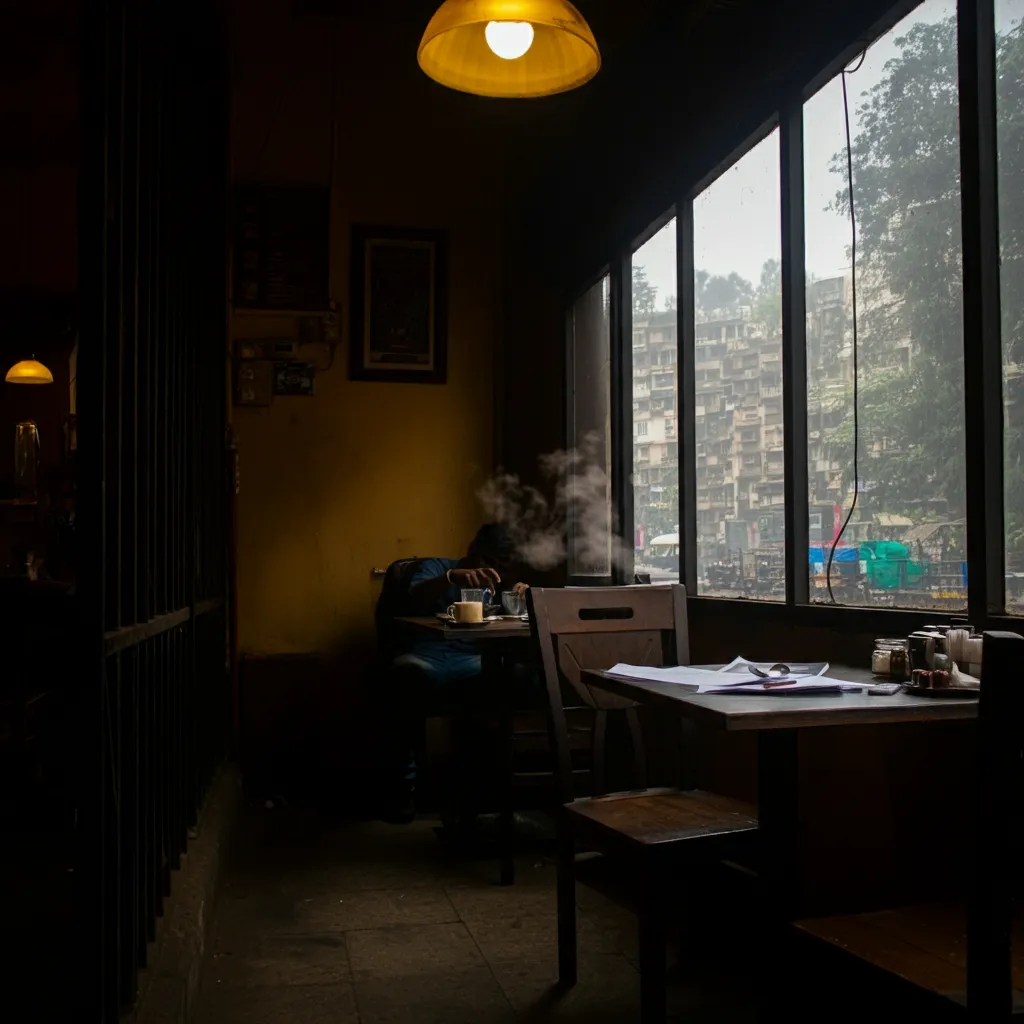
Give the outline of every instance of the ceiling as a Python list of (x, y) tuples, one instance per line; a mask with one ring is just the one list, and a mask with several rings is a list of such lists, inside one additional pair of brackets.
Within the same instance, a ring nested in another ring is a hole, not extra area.
[[(611, 57), (635, 36), (658, 10), (684, 8), (696, 16), (712, 8), (736, 6), (742, 0), (575, 0), (575, 5), (591, 26), (606, 59)], [(420, 33), (443, 0), (406, 0), (402, 3), (360, 3), (349, 0), (290, 0), (297, 15), (321, 15), (342, 14), (349, 18), (391, 24), (401, 35), (411, 29)]]

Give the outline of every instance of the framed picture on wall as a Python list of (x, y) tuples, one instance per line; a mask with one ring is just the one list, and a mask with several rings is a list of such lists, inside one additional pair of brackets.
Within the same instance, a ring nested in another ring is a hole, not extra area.
[(350, 339), (350, 378), (354, 380), (444, 384), (446, 380), (447, 330), (447, 231), (353, 225), (351, 234)]

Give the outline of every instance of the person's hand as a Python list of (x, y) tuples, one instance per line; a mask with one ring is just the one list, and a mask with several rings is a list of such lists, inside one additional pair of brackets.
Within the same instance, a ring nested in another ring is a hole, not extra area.
[(488, 567), (479, 568), (460, 568), (452, 569), (447, 576), (452, 584), (464, 589), (489, 589), (493, 591), (497, 584), (501, 583), (500, 576), (496, 570)]
[(514, 585), (512, 589), (512, 593), (521, 596), (525, 596), (526, 592), (529, 588), (529, 584), (519, 582)]

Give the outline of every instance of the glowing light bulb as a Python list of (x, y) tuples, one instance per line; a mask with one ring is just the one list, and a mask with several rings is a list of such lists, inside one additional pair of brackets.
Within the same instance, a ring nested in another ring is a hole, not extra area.
[(534, 28), (530, 22), (492, 21), (486, 25), (485, 32), (486, 42), (493, 53), (500, 58), (507, 60), (516, 60), (528, 52), (534, 40)]

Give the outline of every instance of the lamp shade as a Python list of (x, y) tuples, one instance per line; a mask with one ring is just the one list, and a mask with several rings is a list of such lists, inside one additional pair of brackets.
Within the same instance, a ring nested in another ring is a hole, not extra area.
[[(601, 58), (597, 43), (584, 18), (568, 0), (445, 0), (426, 28), (418, 50), (419, 65), (429, 77), (453, 89), (484, 96), (518, 98), (546, 96), (576, 88), (591, 79), (600, 68)], [(514, 36), (509, 55), (499, 57), (500, 46), (491, 48), (502, 32), (503, 22)], [(532, 34), (522, 24), (532, 26)]]
[(14, 384), (53, 384), (53, 377), (51, 371), (43, 364), (33, 359), (18, 361), (8, 371), (6, 375), (6, 382)]

